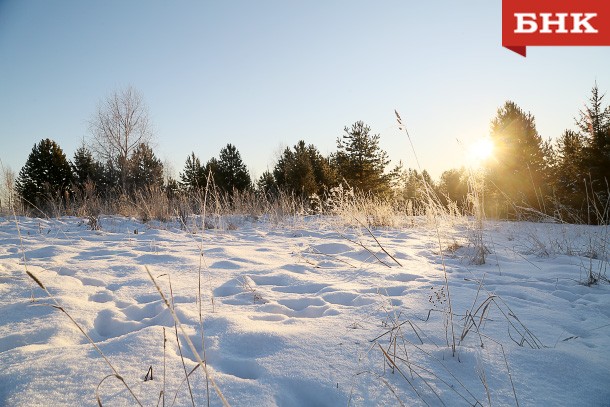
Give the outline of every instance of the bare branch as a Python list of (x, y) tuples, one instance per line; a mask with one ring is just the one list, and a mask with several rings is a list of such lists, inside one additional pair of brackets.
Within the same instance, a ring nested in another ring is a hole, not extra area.
[(112, 162), (117, 164), (121, 171), (123, 186), (126, 178), (126, 169), (123, 164), (129, 157), (136, 147), (143, 143), (150, 144), (153, 138), (153, 133), (149, 118), (148, 110), (140, 93), (134, 88), (130, 86), (120, 91), (117, 91), (98, 104), (97, 110), (89, 123), (89, 129), (92, 137), (91, 148), (102, 162)]

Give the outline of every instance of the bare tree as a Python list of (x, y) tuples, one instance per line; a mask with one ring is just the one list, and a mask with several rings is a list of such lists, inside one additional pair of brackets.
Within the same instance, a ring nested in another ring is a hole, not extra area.
[(102, 162), (111, 163), (119, 168), (123, 190), (125, 190), (127, 181), (128, 171), (127, 161), (132, 152), (141, 144), (150, 144), (153, 137), (152, 126), (149, 119), (148, 110), (140, 93), (134, 88), (130, 86), (123, 90), (116, 91), (100, 103), (89, 124), (92, 137), (91, 148)]
[(2, 175), (2, 181), (0, 184), (0, 214), (2, 213), (9, 214), (15, 203), (14, 194), (15, 194), (14, 189), (15, 174), (9, 166), (5, 167), (0, 159), (0, 168)]

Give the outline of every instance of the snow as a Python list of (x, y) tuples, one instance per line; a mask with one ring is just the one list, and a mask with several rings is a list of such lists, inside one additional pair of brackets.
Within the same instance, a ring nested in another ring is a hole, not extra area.
[[(62, 311), (52, 306), (56, 301), (96, 344), (143, 405), (191, 405), (190, 384), (196, 406), (208, 404), (204, 370), (198, 367), (185, 382), (185, 372), (197, 367), (197, 358), (145, 270), (150, 270), (201, 358), (205, 358), (210, 376), (230, 405), (300, 406), (373, 405), (514, 405), (593, 406), (610, 405), (610, 285), (603, 281), (590, 287), (583, 284), (588, 269), (605, 276), (608, 259), (607, 230), (603, 227), (508, 222), (486, 223), (482, 236), (488, 251), (485, 265), (473, 265), (472, 227), (466, 219), (431, 226), (425, 219), (401, 229), (376, 228), (371, 231), (391, 257), (385, 254), (366, 230), (347, 227), (332, 217), (291, 218), (281, 223), (243, 218), (229, 220), (234, 230), (182, 230), (178, 224), (151, 222), (144, 224), (133, 219), (107, 216), (100, 219), (102, 230), (92, 232), (81, 218), (68, 217), (56, 219), (0, 218), (0, 406), (97, 405), (96, 393), (104, 405), (138, 405), (117, 377), (101, 355)], [(209, 381), (210, 405), (223, 405)], [(205, 351), (202, 346), (198, 298), (200, 289)], [(26, 273), (26, 269), (45, 285), (52, 299)], [(143, 380), (152, 365), (153, 380)], [(448, 317), (449, 305), (453, 312), (452, 324)], [(452, 326), (456, 344), (452, 353)]]

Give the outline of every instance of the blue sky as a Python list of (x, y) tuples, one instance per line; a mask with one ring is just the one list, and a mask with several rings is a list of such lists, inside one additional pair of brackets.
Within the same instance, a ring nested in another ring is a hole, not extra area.
[(272, 165), (281, 146), (293, 146), (300, 138), (317, 146), (323, 154), (333, 152), (345, 126), (361, 119), (381, 136), (381, 144), (395, 163), (402, 159), (406, 166), (417, 168), (406, 137), (395, 128), (393, 109), (398, 109), (409, 129), (420, 163), (436, 177), (444, 170), (464, 165), (467, 145), (488, 134), (490, 121), (504, 101), (512, 100), (535, 116), (539, 133), (545, 138), (557, 138), (565, 128), (574, 128), (574, 118), (583, 106), (595, 81), (603, 92), (610, 89), (610, 47), (531, 47), (526, 59), (501, 47), (501, 1), (493, 0), (416, 2), (407, 0), (209, 1), (88, 1), (0, 0), (0, 160), (18, 173), (35, 143), (47, 137), (58, 142), (70, 159), (82, 140), (89, 137), (88, 123), (99, 102), (113, 92), (130, 85), (138, 89), (146, 101), (155, 130), (158, 156), (172, 164), (177, 175), (192, 150), (205, 162), (229, 142), (237, 146), (251, 172), (257, 176)]

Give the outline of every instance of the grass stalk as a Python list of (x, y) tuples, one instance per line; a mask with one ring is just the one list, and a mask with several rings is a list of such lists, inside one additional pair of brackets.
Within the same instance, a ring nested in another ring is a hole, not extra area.
[[(191, 351), (196, 358), (198, 363), (202, 368), (205, 375), (206, 383), (209, 381), (220, 399), (224, 407), (230, 406), (220, 389), (217, 385), (213, 377), (207, 368), (207, 365), (200, 356), (190, 338), (179, 320), (177, 315), (162, 291), (153, 275), (151, 273), (147, 266), (145, 266), (146, 271), (166, 306), (169, 310), (173, 318), (180, 330)], [(208, 402), (209, 404), (209, 397)]]

